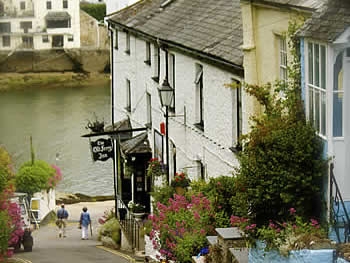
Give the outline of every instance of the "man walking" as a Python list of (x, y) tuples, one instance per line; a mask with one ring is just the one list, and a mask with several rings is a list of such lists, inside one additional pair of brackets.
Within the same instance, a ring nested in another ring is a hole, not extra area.
[(80, 220), (80, 225), (82, 229), (82, 240), (87, 240), (88, 238), (88, 230), (89, 224), (91, 228), (91, 221), (89, 212), (86, 210), (88, 210), (87, 207), (83, 207), (83, 212), (81, 213)]
[(66, 235), (66, 223), (69, 215), (67, 210), (65, 208), (64, 204), (61, 204), (61, 208), (58, 210), (57, 215), (57, 219), (56, 223), (59, 228), (59, 236), (61, 239), (62, 235), (65, 239)]

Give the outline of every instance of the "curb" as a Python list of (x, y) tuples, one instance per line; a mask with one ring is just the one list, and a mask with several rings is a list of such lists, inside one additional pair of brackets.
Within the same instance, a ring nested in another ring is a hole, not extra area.
[(122, 257), (130, 262), (131, 263), (142, 262), (144, 261), (138, 261), (134, 258), (121, 252), (108, 248), (107, 247), (98, 245), (97, 247), (96, 245), (97, 248), (102, 249), (109, 252), (119, 256)]

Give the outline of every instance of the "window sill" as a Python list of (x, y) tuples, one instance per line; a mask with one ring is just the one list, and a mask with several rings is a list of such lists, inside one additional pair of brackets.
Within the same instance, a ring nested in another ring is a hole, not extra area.
[(202, 131), (204, 131), (204, 124), (200, 123), (197, 123), (193, 125), (198, 129)]
[(159, 83), (159, 78), (160, 77), (156, 76), (151, 78), (157, 83)]

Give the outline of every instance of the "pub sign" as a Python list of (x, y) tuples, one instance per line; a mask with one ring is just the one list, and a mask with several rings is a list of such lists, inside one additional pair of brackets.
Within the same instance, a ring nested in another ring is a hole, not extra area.
[(113, 149), (112, 140), (110, 139), (99, 139), (95, 141), (90, 141), (92, 155), (93, 161), (105, 161), (109, 159), (109, 158), (113, 158)]

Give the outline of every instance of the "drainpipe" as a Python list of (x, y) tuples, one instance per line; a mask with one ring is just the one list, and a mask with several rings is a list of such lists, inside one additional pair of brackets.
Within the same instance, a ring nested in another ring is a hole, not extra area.
[[(110, 48), (111, 52), (110, 59), (110, 66), (111, 86), (111, 106), (112, 110), (111, 115), (112, 127), (112, 131), (114, 131), (114, 78), (113, 76), (114, 74), (113, 67), (114, 69), (114, 38), (113, 31), (110, 26), (110, 24), (108, 21), (108, 29), (110, 33)], [(115, 210), (115, 218), (117, 218), (118, 207), (117, 194), (117, 190), (116, 169), (116, 143), (119, 142), (112, 137), (113, 147), (113, 174), (114, 190)]]

